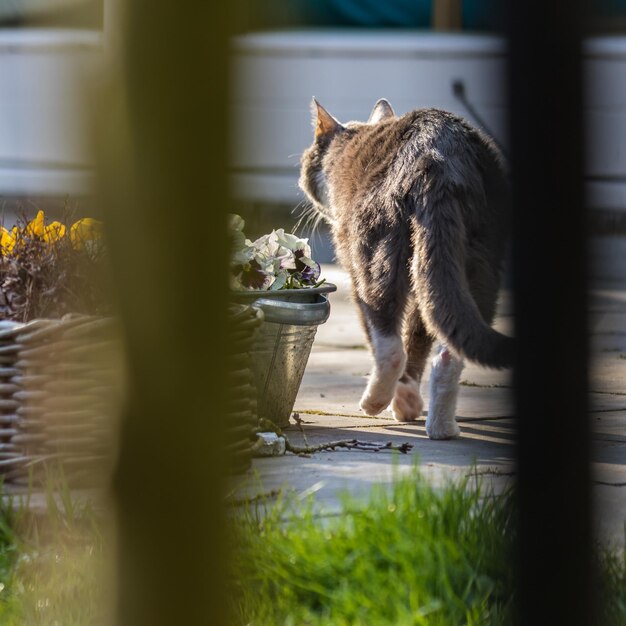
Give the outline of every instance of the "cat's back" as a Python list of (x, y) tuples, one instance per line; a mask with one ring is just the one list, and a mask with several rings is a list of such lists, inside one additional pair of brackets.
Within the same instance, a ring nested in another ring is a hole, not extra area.
[(341, 172), (338, 182), (349, 189), (350, 195), (371, 194), (374, 189), (384, 191), (408, 192), (418, 177), (429, 176), (445, 177), (455, 184), (464, 185), (478, 177), (485, 165), (501, 167), (501, 158), (497, 149), (491, 140), (459, 116), (439, 109), (427, 108), (414, 110), (399, 117), (385, 120), (373, 125), (356, 123), (348, 125), (346, 135), (334, 147), (335, 156), (330, 158), (332, 170)]

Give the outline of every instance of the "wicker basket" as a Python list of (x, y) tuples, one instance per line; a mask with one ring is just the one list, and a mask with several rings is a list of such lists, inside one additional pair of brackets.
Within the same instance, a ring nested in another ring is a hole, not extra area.
[(66, 477), (74, 483), (92, 483), (109, 474), (113, 459), (114, 418), (117, 414), (123, 383), (123, 370), (120, 345), (113, 318), (67, 316), (56, 320), (34, 320), (25, 324), (10, 322), (0, 322), (0, 472), (6, 482), (22, 484), (38, 479), (50, 465), (61, 466)]
[[(25, 324), (5, 321), (0, 322), (0, 474), (5, 482), (17, 485), (36, 483), (51, 471), (60, 468), (72, 485), (93, 485), (108, 478), (114, 461), (114, 438), (117, 431), (115, 422), (123, 392), (124, 376), (121, 345), (114, 318), (68, 316), (61, 319), (34, 320)], [(228, 325), (229, 355), (229, 381), (226, 422), (227, 452), (232, 472), (243, 472), (250, 466), (258, 422), (256, 381), (250, 363), (250, 352), (264, 319), (263, 312), (250, 306), (234, 304), (229, 309)]]

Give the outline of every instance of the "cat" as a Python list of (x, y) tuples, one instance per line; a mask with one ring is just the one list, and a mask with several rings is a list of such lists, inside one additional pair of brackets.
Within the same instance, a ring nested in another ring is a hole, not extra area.
[(443, 343), (432, 364), (426, 431), (431, 439), (447, 439), (459, 436), (460, 430), (455, 418), (459, 379), (465, 359), (493, 368), (509, 367), (513, 360), (514, 340), (492, 329), (509, 226), (509, 184), (504, 159), (494, 142), (459, 116), (436, 108), (419, 109), (397, 117), (387, 99), (377, 101), (367, 122), (340, 123), (313, 98), (314, 141), (302, 154), (299, 185), (331, 228), (337, 257), (352, 279), (353, 298), (374, 357), (374, 367), (359, 406), (367, 415), (376, 416), (390, 404), (394, 418), (402, 423), (417, 420), (424, 406), (419, 387), (434, 340)]

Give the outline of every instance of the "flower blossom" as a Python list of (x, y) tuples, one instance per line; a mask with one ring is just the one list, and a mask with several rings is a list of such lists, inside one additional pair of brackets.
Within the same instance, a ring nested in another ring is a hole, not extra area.
[(310, 287), (319, 285), (320, 265), (311, 258), (311, 250), (308, 241), (290, 233), (285, 233), (284, 229), (278, 229), (260, 237), (253, 242), (246, 238), (243, 232), (244, 222), (240, 216), (232, 215), (229, 219), (232, 249), (231, 264), (231, 288), (237, 290), (245, 289), (264, 290), (274, 290)]

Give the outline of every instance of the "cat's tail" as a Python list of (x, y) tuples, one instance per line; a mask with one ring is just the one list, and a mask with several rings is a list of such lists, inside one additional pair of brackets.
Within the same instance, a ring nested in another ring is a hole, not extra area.
[(466, 239), (460, 204), (455, 198), (443, 194), (436, 206), (422, 207), (418, 211), (418, 224), (416, 230), (416, 247), (413, 268), (418, 301), (424, 322), (431, 333), (443, 340), (462, 357), (487, 367), (502, 368), (512, 366), (514, 354), (514, 340), (494, 330), (484, 319), (470, 291), (466, 275), (465, 260)]

